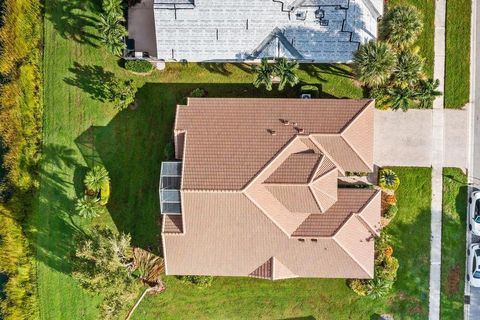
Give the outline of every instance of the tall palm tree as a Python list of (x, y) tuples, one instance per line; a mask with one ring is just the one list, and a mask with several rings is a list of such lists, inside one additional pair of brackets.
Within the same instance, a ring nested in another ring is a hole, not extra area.
[(419, 102), (419, 107), (424, 108), (429, 108), (435, 99), (437, 97), (443, 94), (438, 90), (439, 84), (439, 80), (427, 79), (429, 80), (421, 80), (418, 85), (416, 89), (415, 95), (415, 99)]
[(95, 197), (90, 197), (86, 195), (82, 198), (77, 199), (77, 201), (75, 205), (75, 209), (78, 215), (83, 218), (92, 218), (97, 217), (106, 210), (105, 209), (105, 208), (99, 204), (99, 199)]
[(87, 173), (84, 180), (84, 183), (87, 189), (92, 191), (95, 192), (99, 192), (101, 189), (104, 183), (110, 181), (110, 180), (108, 172), (104, 166), (98, 165), (88, 172)]
[(414, 85), (419, 80), (424, 77), (423, 72), (423, 68), (424, 60), (417, 54), (413, 52), (409, 51), (402, 51), (398, 56), (398, 60), (395, 68), (394, 75), (394, 83), (398, 86), (404, 88)]
[(299, 83), (299, 79), (295, 72), (299, 69), (299, 63), (295, 61), (290, 62), (288, 59), (282, 57), (278, 60), (274, 66), (274, 74), (280, 78), (278, 90), (282, 91), (287, 84), (292, 87)]
[(395, 48), (404, 49), (412, 45), (417, 39), (423, 29), (423, 17), (419, 10), (415, 6), (409, 5), (403, 5), (394, 7), (387, 11), (380, 25), (381, 36)]
[(254, 65), (253, 68), (252, 68), (255, 74), (255, 79), (253, 83), (256, 88), (258, 88), (263, 85), (266, 87), (266, 90), (271, 91), (272, 89), (272, 82), (273, 70), (272, 66), (268, 63), (268, 59), (266, 58), (262, 58), (260, 65)]
[(371, 41), (360, 46), (354, 56), (353, 63), (353, 70), (358, 80), (371, 87), (381, 86), (387, 82), (393, 73), (396, 63), (396, 57), (387, 43)]
[(403, 88), (396, 87), (388, 89), (389, 100), (388, 102), (393, 110), (402, 109), (400, 110), (407, 111), (411, 107), (413, 103), (413, 99), (415, 98), (415, 93), (412, 89), (408, 88)]

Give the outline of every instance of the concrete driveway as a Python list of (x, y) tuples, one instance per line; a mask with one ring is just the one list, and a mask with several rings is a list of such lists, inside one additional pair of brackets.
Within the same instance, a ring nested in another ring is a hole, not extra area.
[[(432, 140), (434, 133), (432, 127), (432, 121), (433, 111), (412, 109), (406, 112), (389, 110), (385, 111), (379, 110), (375, 110), (375, 120), (374, 161), (377, 166), (407, 166), (430, 167), (432, 164)], [(445, 154), (444, 165), (451, 167), (458, 167), (465, 170), (467, 166), (468, 114), (467, 110), (443, 110), (445, 122), (444, 135), (444, 149), (449, 151)]]

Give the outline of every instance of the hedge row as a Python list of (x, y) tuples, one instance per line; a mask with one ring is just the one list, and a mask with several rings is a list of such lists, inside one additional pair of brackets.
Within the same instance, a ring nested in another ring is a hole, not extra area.
[(25, 226), (31, 206), (35, 189), (38, 184), (37, 177), (37, 164), (40, 156), (39, 149), (41, 138), (42, 108), (41, 99), (41, 74), (40, 70), (41, 52), (41, 25), (42, 27), (40, 0), (3, 0), (1, 4), (2, 20), (0, 24), (0, 100), (0, 137), (4, 147), (3, 166), (8, 173), (1, 190), (8, 190), (9, 197), (0, 206), (0, 250), (2, 258), (0, 260), (0, 273), (7, 274), (8, 280), (4, 289), (5, 298), (0, 303), (1, 313), (5, 320), (13, 319), (18, 320), (38, 318), (35, 290), (35, 277), (29, 243), (25, 231)]

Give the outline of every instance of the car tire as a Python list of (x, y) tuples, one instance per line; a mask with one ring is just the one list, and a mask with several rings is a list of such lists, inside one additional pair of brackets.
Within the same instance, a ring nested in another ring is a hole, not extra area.
[(472, 226), (473, 225), (469, 224), (469, 231), (472, 231)]
[(472, 198), (470, 196), (469, 198), (469, 202), (471, 205), (472, 202)]
[(468, 275), (466, 277), (468, 282), (469, 280), (470, 282), (470, 276)]
[(470, 256), (470, 249), (467, 250), (467, 255)]

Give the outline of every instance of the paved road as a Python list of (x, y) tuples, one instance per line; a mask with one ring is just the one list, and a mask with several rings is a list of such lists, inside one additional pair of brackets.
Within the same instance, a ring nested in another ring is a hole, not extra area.
[[(470, 150), (468, 171), (470, 186), (470, 191), (476, 189), (480, 189), (480, 27), (480, 5), (477, 4), (477, 0), (472, 0), (472, 18), (471, 61), (471, 76), (470, 119)], [(470, 306), (465, 308), (466, 311), (465, 316), (465, 320), (480, 320), (480, 288), (469, 287), (467, 282), (465, 293), (470, 296)], [(473, 238), (467, 229), (467, 245), (471, 242), (479, 242), (479, 238)]]

